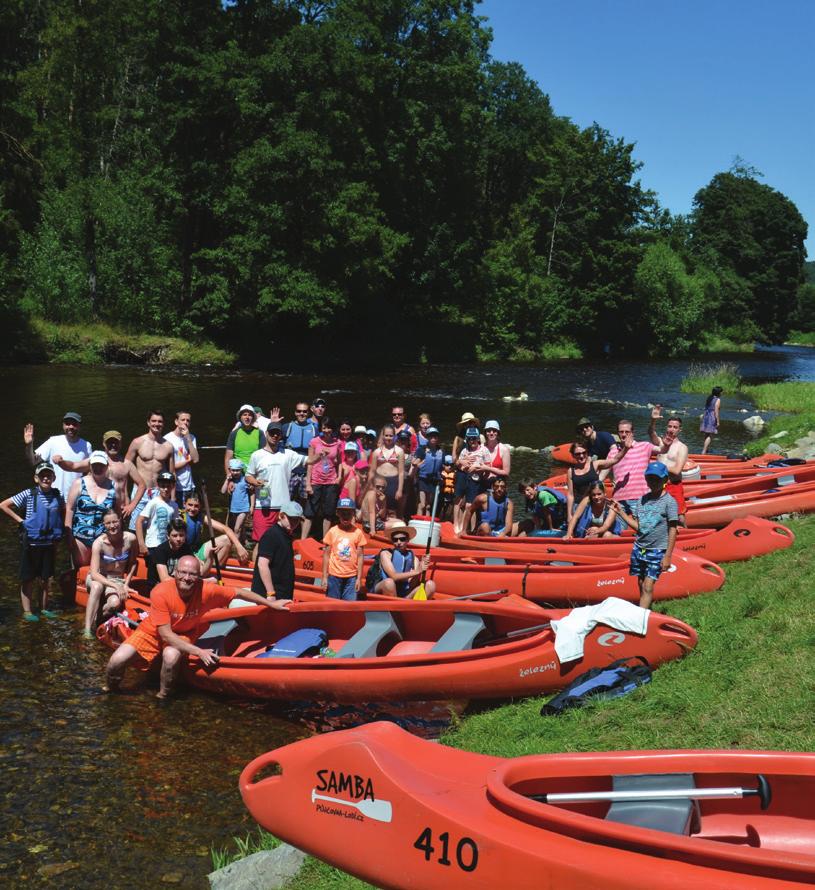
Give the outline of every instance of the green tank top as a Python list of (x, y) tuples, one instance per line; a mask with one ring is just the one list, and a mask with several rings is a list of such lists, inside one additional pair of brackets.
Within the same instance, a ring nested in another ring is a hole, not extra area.
[(259, 429), (254, 428), (247, 432), (241, 427), (236, 432), (234, 444), (234, 456), (242, 461), (245, 468), (248, 464), (251, 456), (253, 452), (261, 448), (261, 435)]

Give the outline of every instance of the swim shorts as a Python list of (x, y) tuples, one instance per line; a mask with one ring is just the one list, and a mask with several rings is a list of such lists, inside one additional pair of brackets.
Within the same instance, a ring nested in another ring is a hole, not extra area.
[(686, 504), (684, 492), (684, 486), (682, 482), (676, 483), (668, 481), (665, 486), (665, 491), (673, 497), (677, 504), (679, 514), (681, 515), (686, 512)]
[(662, 572), (662, 561), (666, 553), (665, 549), (643, 548), (635, 545), (631, 553), (629, 571), (629, 575), (641, 578), (647, 577), (656, 581), (660, 576)]

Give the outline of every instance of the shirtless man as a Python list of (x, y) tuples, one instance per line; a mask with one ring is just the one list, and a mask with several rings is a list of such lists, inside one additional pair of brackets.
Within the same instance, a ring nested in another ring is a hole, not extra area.
[(655, 459), (664, 464), (668, 471), (668, 481), (664, 490), (673, 497), (677, 503), (680, 525), (686, 528), (686, 506), (684, 494), (682, 470), (688, 458), (688, 446), (680, 440), (682, 420), (675, 416), (669, 418), (664, 436), (660, 437), (656, 432), (656, 421), (662, 417), (662, 405), (655, 405), (652, 411), (649, 427), (649, 438), (657, 450)]
[[(111, 430), (105, 433), (103, 439), (104, 448), (109, 460), (107, 472), (108, 476), (114, 483), (117, 504), (122, 505), (121, 516), (122, 520), (128, 520), (134, 510), (139, 503), (146, 489), (145, 483), (131, 460), (121, 457), (122, 435), (119, 431)], [(90, 470), (89, 460), (71, 462), (56, 455), (54, 459), (65, 471), (86, 473)], [(127, 497), (128, 480), (131, 484), (132, 498)]]
[[(151, 498), (158, 496), (157, 478), (159, 473), (165, 471), (175, 474), (173, 445), (163, 437), (164, 415), (160, 410), (151, 410), (147, 418), (147, 433), (135, 438), (129, 445), (125, 459), (133, 462), (145, 485), (146, 489), (131, 512), (129, 530), (135, 530), (137, 518)], [(135, 497), (135, 488), (132, 493)]]

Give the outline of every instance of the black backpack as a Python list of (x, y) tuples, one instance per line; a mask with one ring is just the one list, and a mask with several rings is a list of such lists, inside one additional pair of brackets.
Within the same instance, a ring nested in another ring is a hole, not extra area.
[(543, 706), (541, 710), (541, 716), (559, 715), (571, 708), (580, 707), (592, 698), (616, 698), (627, 694), (642, 685), (649, 683), (652, 677), (652, 670), (648, 661), (639, 655), (615, 661), (605, 667), (594, 668), (580, 675), (567, 687)]

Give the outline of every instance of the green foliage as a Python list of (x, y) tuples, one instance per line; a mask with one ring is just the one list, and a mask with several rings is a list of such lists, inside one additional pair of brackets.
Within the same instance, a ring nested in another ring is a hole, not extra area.
[(254, 832), (250, 832), (244, 837), (233, 837), (230, 846), (223, 848), (210, 848), (213, 870), (218, 870), (236, 861), (261, 851), (274, 849), (279, 846), (281, 842), (271, 834), (259, 828)]
[[(280, 363), (301, 356), (303, 337), (319, 337), (326, 353), (351, 339), (364, 344), (367, 359), (390, 358), (393, 339), (412, 344), (411, 358), (530, 360), (600, 351), (609, 343), (619, 350), (676, 353), (717, 335), (740, 343), (783, 336), (790, 316), (805, 331), (815, 319), (809, 290), (792, 299), (801, 275), (803, 222), (788, 199), (755, 181), (743, 163), (699, 192), (693, 218), (674, 217), (638, 182), (632, 142), (614, 138), (599, 125), (583, 129), (554, 114), (548, 97), (518, 64), (496, 62), (488, 55), (491, 36), (470, 0), (354, 0), (186, 4), (10, 0), (0, 12), (0, 316), (25, 314), (62, 324), (106, 323), (155, 334), (210, 338), (253, 357), (274, 353)], [(7, 340), (20, 326), (2, 325)]]
[(725, 392), (733, 392), (743, 389), (738, 366), (732, 363), (723, 362), (715, 364), (691, 364), (688, 373), (681, 383), (680, 388), (681, 392), (709, 394), (713, 387), (720, 386)]

